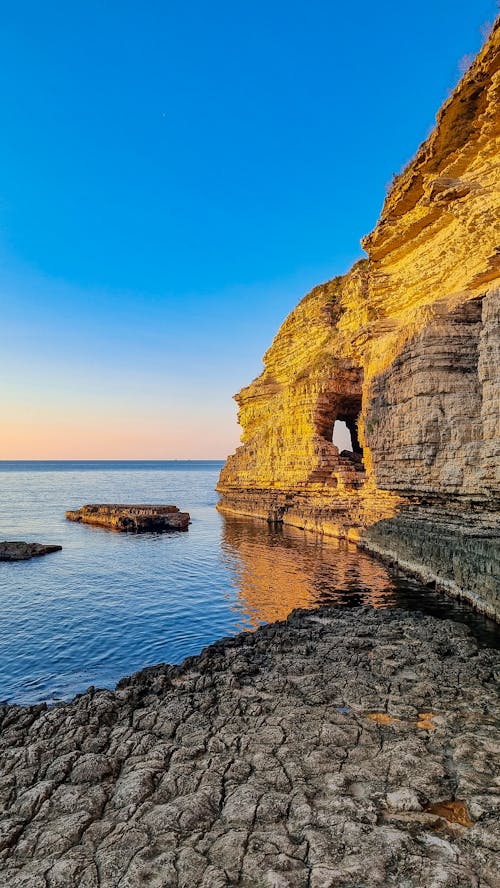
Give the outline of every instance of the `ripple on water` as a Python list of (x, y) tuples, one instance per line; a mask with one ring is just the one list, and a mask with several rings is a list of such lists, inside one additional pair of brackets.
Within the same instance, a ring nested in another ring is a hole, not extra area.
[[(471, 613), (470, 609), (397, 574), (350, 543), (318, 538), (293, 528), (275, 529), (260, 521), (224, 518), (215, 511), (215, 486), (221, 464), (180, 464), (164, 464), (75, 466), (70, 470), (60, 465), (0, 471), (0, 538), (59, 543), (64, 551), (35, 561), (0, 565), (0, 698), (24, 703), (67, 699), (91, 685), (111, 687), (124, 675), (159, 662), (177, 662), (223, 636), (286, 617), (296, 607), (369, 605), (377, 608), (401, 606), (469, 622), (484, 641), (493, 645), (498, 636), (492, 623)], [(191, 513), (193, 521), (187, 534), (129, 536), (65, 521), (65, 510), (92, 501), (173, 502)]]

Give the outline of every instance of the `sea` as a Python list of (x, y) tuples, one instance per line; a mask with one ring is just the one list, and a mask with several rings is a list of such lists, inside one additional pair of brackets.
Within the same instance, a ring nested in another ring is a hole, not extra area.
[[(215, 509), (218, 497), (215, 489), (222, 462), (206, 461), (54, 462), (4, 461), (0, 463), (0, 540), (21, 540), (62, 545), (62, 551), (23, 562), (0, 562), (0, 700), (22, 704), (68, 700), (90, 687), (113, 688), (122, 676), (161, 662), (178, 663), (219, 638), (254, 629), (267, 622), (284, 619), (295, 608), (330, 604), (338, 606), (404, 607), (467, 623), (483, 645), (499, 646), (496, 624), (473, 612), (470, 607), (410, 579), (348, 543), (291, 528), (272, 527), (263, 521), (223, 516)], [(191, 514), (189, 531), (163, 534), (124, 534), (65, 520), (65, 511), (90, 503), (170, 503)]]

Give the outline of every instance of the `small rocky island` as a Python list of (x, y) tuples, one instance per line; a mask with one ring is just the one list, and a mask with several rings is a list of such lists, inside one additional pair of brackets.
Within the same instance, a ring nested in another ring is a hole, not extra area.
[(187, 530), (190, 522), (190, 515), (186, 512), (180, 512), (177, 506), (173, 505), (129, 504), (87, 504), (76, 510), (66, 511), (66, 518), (72, 521), (98, 525), (122, 532), (142, 533), (151, 532), (165, 532), (175, 530)]
[(30, 558), (41, 556), (62, 550), (62, 546), (58, 545), (49, 545), (19, 541), (0, 541), (0, 562), (5, 561), (22, 561), (32, 559)]

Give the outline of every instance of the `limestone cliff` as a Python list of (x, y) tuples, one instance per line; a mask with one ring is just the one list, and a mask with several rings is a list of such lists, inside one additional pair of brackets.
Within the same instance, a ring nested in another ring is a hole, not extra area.
[[(500, 617), (500, 109), (500, 20), (478, 57), (438, 115), (436, 128), (390, 190), (375, 230), (362, 241), (368, 257), (346, 274), (313, 289), (287, 318), (265, 356), (263, 374), (237, 395), (243, 443), (222, 469), (219, 485), (221, 511), (258, 516), (352, 539), (394, 559)], [(335, 421), (343, 419), (351, 430), (355, 454), (340, 453), (331, 440)]]

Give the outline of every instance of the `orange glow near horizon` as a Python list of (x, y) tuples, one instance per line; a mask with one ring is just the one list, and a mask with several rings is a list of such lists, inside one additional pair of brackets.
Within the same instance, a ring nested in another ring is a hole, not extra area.
[(212, 422), (204, 413), (196, 422), (196, 417), (183, 415), (156, 416), (147, 411), (128, 414), (121, 410), (104, 416), (102, 412), (95, 414), (74, 409), (58, 410), (35, 405), (29, 409), (9, 405), (10, 410), (2, 410), (0, 445), (0, 460), (89, 460), (224, 459), (238, 444), (240, 432), (233, 417), (215, 415)]

